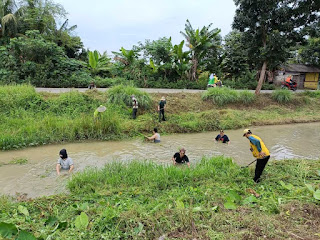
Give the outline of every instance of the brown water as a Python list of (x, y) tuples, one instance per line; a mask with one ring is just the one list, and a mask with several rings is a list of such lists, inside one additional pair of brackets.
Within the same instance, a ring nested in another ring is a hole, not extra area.
[[(110, 161), (129, 161), (134, 159), (145, 160), (150, 160), (162, 164), (171, 164), (171, 157), (177, 151), (179, 147), (183, 147), (187, 149), (186, 153), (192, 163), (196, 163), (204, 156), (209, 156), (224, 155), (233, 158), (235, 162), (241, 165), (247, 164), (254, 160), (249, 149), (249, 144), (247, 139), (242, 137), (242, 130), (231, 130), (226, 132), (231, 141), (229, 145), (215, 142), (214, 139), (218, 133), (212, 132), (193, 134), (180, 134), (165, 136), (161, 136), (161, 144), (147, 143), (139, 139), (127, 141), (110, 142), (86, 142), (43, 146), (14, 151), (0, 152), (0, 163), (8, 163), (14, 159), (20, 158), (24, 158), (28, 159), (28, 163), (24, 165), (4, 165), (0, 166), (0, 194), (16, 195), (14, 193), (26, 193), (30, 197), (37, 197), (45, 195), (50, 195), (66, 191), (65, 184), (70, 176), (65, 172), (59, 178), (56, 174), (55, 168), (60, 149), (66, 148), (75, 165), (75, 172), (80, 171), (88, 167), (96, 167), (100, 168)], [(310, 123), (306, 124), (297, 124), (277, 126), (252, 127), (253, 133), (261, 137), (271, 152), (271, 158), (277, 160), (298, 158), (311, 159), (319, 159), (320, 153), (320, 123)]]

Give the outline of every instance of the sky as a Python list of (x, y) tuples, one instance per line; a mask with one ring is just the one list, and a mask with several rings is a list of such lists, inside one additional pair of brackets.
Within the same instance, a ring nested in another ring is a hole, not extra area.
[(107, 51), (109, 55), (113, 51), (118, 51), (122, 46), (126, 49), (130, 49), (139, 42), (143, 42), (147, 39), (156, 40), (162, 37), (172, 37), (173, 44), (178, 44), (184, 39), (180, 32), (185, 30), (183, 29), (188, 18), (194, 28), (201, 28), (212, 23), (212, 28), (217, 28), (221, 29), (221, 35), (224, 36), (230, 32), (236, 8), (233, 0), (130, 0), (54, 0), (54, 2), (59, 3), (63, 6), (68, 13), (69, 26), (77, 25), (76, 35), (80, 36), (86, 48), (102, 52)]

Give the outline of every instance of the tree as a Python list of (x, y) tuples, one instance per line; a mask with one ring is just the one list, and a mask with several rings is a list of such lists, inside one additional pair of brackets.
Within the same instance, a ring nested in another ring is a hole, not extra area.
[(6, 35), (9, 35), (14, 36), (17, 30), (17, 19), (15, 15), (15, 12), (17, 8), (17, 6), (14, 0), (0, 0), (0, 38)]
[(184, 41), (180, 41), (182, 42), (178, 45), (174, 45), (171, 54), (173, 57), (174, 65), (173, 65), (178, 74), (179, 74), (180, 78), (182, 78), (185, 76), (187, 76), (187, 72), (190, 70), (191, 66), (190, 62), (189, 64), (190, 56), (189, 57), (190, 52), (188, 51), (183, 51)]
[(131, 64), (137, 59), (138, 55), (137, 51), (133, 50), (127, 50), (122, 47), (121, 46), (120, 52), (111, 52), (115, 55), (114, 60), (118, 61), (122, 63), (126, 66), (130, 65)]
[(211, 24), (206, 27), (205, 25), (201, 30), (199, 29), (194, 29), (189, 21), (190, 20), (187, 20), (185, 26), (185, 32), (179, 32), (186, 38), (187, 42), (187, 46), (190, 48), (191, 54), (192, 67), (191, 70), (191, 80), (196, 82), (197, 78), (197, 72), (199, 64), (199, 60), (200, 62), (204, 57), (209, 49), (212, 49), (214, 46), (213, 40), (217, 37), (221, 30), (217, 29), (210, 30), (212, 24)]
[(152, 59), (153, 61), (156, 65), (160, 65), (166, 63), (171, 62), (171, 53), (172, 47), (171, 38), (168, 38), (164, 37), (157, 40), (152, 41), (148, 40), (146, 40), (144, 44), (140, 43), (139, 44), (139, 50), (144, 52), (143, 53), (144, 58), (148, 59)]
[(224, 45), (224, 49), (223, 58), (221, 66), (226, 78), (234, 79), (238, 79), (238, 78), (249, 70), (248, 57), (248, 53), (246, 48), (245, 43), (243, 40), (243, 35), (241, 32), (237, 31), (232, 31), (226, 36), (224, 40), (225, 44)]
[(256, 90), (256, 94), (259, 94), (264, 80), (267, 67), (271, 69), (283, 62), (289, 57), (289, 48), (293, 46), (303, 38), (303, 28), (308, 25), (317, 21), (317, 15), (319, 11), (319, 1), (311, 0), (254, 0), (234, 0), (237, 8), (233, 24), (233, 28), (243, 32), (246, 43), (248, 47), (248, 54), (249, 58), (256, 62), (261, 69), (259, 81)]
[(319, 67), (320, 67), (320, 38), (310, 38), (309, 40), (308, 38), (308, 43), (307, 45), (300, 48), (299, 51), (299, 58), (300, 58), (302, 63), (307, 64), (313, 65)]

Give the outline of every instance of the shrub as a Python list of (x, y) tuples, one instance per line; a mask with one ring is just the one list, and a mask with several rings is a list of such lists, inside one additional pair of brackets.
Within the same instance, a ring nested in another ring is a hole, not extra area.
[(277, 89), (279, 90), (275, 90), (272, 94), (272, 99), (278, 102), (279, 103), (287, 103), (291, 101), (292, 99), (292, 92), (290, 90), (284, 89)]
[(239, 100), (239, 96), (236, 90), (235, 90), (228, 88), (211, 88), (203, 94), (202, 97), (203, 100), (207, 100), (211, 99), (213, 102), (214, 103), (220, 106), (231, 103), (233, 103)]
[(108, 102), (121, 105), (124, 104), (127, 106), (132, 106), (132, 104), (131, 95), (135, 95), (136, 99), (138, 100), (139, 106), (140, 107), (147, 109), (151, 106), (151, 99), (148, 93), (144, 92), (141, 91), (134, 87), (130, 86), (119, 85), (114, 87), (113, 87), (107, 92), (108, 98)]

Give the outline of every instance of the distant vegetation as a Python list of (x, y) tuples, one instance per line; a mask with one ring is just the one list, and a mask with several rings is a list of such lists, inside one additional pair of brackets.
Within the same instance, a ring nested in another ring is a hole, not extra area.
[(109, 87), (121, 84), (127, 85), (129, 82), (137, 87), (172, 88), (185, 88), (206, 89), (209, 73), (216, 73), (226, 86), (244, 89), (273, 89), (274, 85), (262, 84), (267, 78), (265, 72), (269, 76), (281, 63), (290, 62), (312, 64), (316, 66), (320, 66), (318, 54), (320, 45), (319, 24), (318, 16), (319, 8), (315, 1), (310, 1), (308, 7), (304, 7), (305, 1), (299, 1), (295, 4), (280, 4), (281, 1), (270, 1), (266, 5), (264, 0), (254, 1), (254, 4), (247, 4), (247, 0), (236, 1), (237, 9), (233, 24), (233, 30), (223, 38), (220, 33), (220, 29), (211, 24), (195, 28), (188, 19), (181, 33), (181, 43), (173, 44), (171, 38), (163, 37), (156, 40), (142, 40), (130, 49), (123, 48), (108, 54), (84, 48), (82, 41), (74, 32), (77, 26), (69, 26), (66, 12), (63, 6), (52, 1), (37, 0), (6, 0), (0, 2), (0, 84), (27, 83), (40, 87), (87, 87), (93, 80), (98, 87)]

